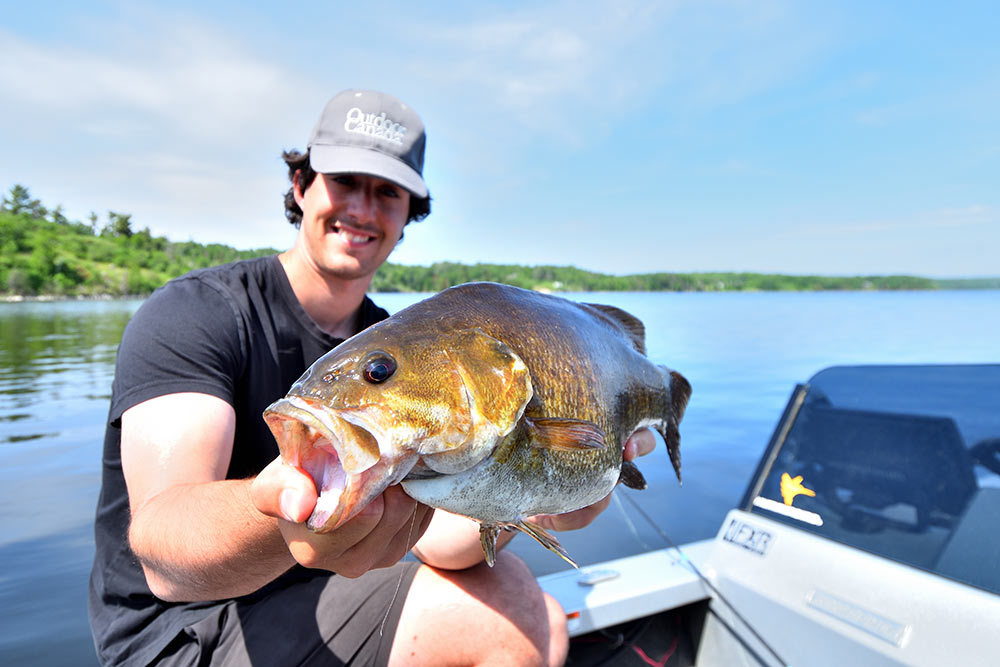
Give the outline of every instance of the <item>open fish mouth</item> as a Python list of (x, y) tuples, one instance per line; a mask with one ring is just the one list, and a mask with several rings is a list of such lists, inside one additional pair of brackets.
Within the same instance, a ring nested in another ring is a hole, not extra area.
[(318, 493), (316, 505), (306, 524), (313, 532), (322, 533), (332, 531), (350, 519), (390, 485), (398, 482), (413, 466), (417, 456), (390, 456), (380, 452), (378, 443), (369, 431), (337, 416), (335, 411), (320, 403), (296, 396), (290, 396), (273, 403), (263, 415), (277, 442), (285, 463), (299, 467), (312, 477)]

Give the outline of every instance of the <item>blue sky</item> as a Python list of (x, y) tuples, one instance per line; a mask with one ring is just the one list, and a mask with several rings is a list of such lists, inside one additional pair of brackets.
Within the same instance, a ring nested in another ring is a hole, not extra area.
[(376, 88), (391, 92), (418, 110), (428, 129), (426, 178), (434, 198), (432, 217), (410, 229), (391, 260), (409, 265), (443, 261), (570, 265), (611, 273), (712, 270), (834, 274), (1000, 275), (1000, 17), (994, 3), (733, 1), (649, 2), (440, 2), (416, 12), (414, 3), (118, 2), (4, 2), (0, 28), (0, 189), (19, 182), (50, 207), (60, 203), (73, 220), (109, 210), (132, 213), (134, 224), (175, 240), (227, 243), (236, 247), (290, 246), (295, 232), (283, 219), (281, 196), (287, 185), (280, 150), (302, 148), (325, 100), (344, 87)]

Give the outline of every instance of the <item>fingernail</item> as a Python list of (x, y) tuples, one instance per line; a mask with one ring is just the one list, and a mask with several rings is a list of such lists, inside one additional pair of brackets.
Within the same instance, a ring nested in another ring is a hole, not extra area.
[(290, 521), (299, 523), (298, 515), (299, 515), (298, 509), (300, 497), (299, 493), (292, 489), (284, 489), (281, 493), (279, 499), (280, 508), (284, 518)]

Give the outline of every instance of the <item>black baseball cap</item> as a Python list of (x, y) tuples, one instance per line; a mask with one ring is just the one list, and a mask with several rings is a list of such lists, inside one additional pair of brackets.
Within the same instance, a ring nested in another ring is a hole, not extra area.
[(327, 103), (313, 131), (308, 144), (311, 167), (319, 173), (363, 173), (393, 181), (421, 199), (428, 197), (429, 193), (422, 176), (426, 138), (423, 124), (417, 113), (407, 105), (391, 95), (375, 91), (361, 90), (347, 90), (337, 94)]

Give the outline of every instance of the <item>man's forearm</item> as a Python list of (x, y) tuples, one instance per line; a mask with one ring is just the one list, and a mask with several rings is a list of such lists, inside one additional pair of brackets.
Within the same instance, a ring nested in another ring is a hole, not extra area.
[(155, 496), (134, 511), (129, 533), (130, 545), (142, 564), (148, 584), (155, 595), (169, 601), (215, 600), (236, 597), (253, 592), (274, 579), (292, 566), (294, 561), (279, 531), (276, 520), (257, 511), (250, 499), (250, 480), (225, 480), (171, 487)]

